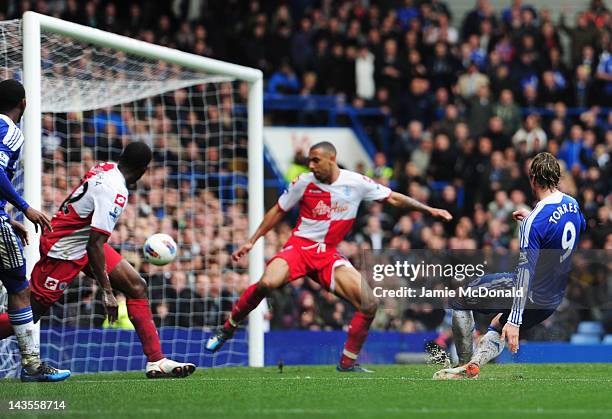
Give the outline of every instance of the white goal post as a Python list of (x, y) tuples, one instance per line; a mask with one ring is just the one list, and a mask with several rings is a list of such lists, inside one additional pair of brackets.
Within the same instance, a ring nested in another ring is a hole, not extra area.
[[(171, 49), (32, 12), (26, 12), (23, 16), (23, 76), (27, 99), (27, 106), (24, 117), (24, 134), (26, 139), (24, 149), (24, 194), (27, 201), (36, 208), (42, 208), (41, 107), (41, 32), (44, 31), (68, 37), (105, 48), (110, 48), (143, 58), (161, 60), (197, 71), (215, 75), (228, 76), (248, 83), (249, 88), (247, 105), (248, 117), (248, 233), (253, 234), (264, 215), (263, 118), (263, 75), (260, 70), (246, 67)], [(248, 328), (248, 358), (250, 367), (262, 367), (264, 363), (264, 310), (262, 305), (250, 314)], [(256, 282), (264, 272), (264, 243), (260, 240), (250, 251), (248, 274), (251, 283)], [(38, 238), (31, 223), (27, 223), (31, 239), (30, 244), (26, 249), (26, 256), (29, 272), (38, 258)]]

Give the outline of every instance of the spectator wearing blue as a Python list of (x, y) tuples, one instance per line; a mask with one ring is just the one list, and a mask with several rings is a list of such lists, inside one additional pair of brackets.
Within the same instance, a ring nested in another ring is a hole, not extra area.
[(420, 15), (418, 8), (414, 4), (414, 0), (404, 0), (404, 6), (397, 9), (397, 19), (404, 30), (408, 29), (410, 27), (410, 23), (412, 19), (418, 19)]
[(113, 111), (111, 107), (102, 112), (97, 112), (93, 119), (94, 129), (95, 127), (96, 132), (105, 132), (107, 128), (107, 125), (111, 124), (115, 126), (118, 135), (123, 135), (128, 134), (128, 130), (122, 118), (121, 114)]
[(564, 142), (559, 153), (559, 158), (564, 161), (570, 170), (577, 166), (582, 170), (585, 168), (580, 158), (583, 147), (583, 129), (578, 125), (573, 125), (570, 130), (569, 139)]
[(295, 94), (299, 91), (300, 83), (298, 78), (286, 59), (281, 65), (280, 69), (274, 73), (272, 75), (268, 83), (268, 93), (274, 94), (278, 93), (285, 94)]
[(468, 40), (468, 44), (470, 49), (469, 58), (469, 63), (475, 63), (480, 70), (486, 69), (487, 63), (487, 54), (485, 50), (480, 46), (480, 38), (475, 34), (470, 36)]
[[(121, 136), (129, 134), (129, 131), (120, 113), (113, 111), (112, 107), (109, 107), (100, 112), (96, 112), (92, 120), (94, 131), (94, 133), (85, 131), (83, 138), (84, 145), (91, 147), (101, 146), (107, 148), (112, 144), (113, 140), (116, 136)], [(105, 144), (99, 144), (103, 138)], [(102, 158), (105, 160), (108, 158)]]

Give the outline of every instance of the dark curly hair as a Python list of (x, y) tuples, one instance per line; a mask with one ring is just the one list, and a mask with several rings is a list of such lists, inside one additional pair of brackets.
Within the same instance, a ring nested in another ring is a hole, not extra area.
[(534, 157), (531, 163), (529, 172), (530, 178), (533, 178), (536, 184), (540, 186), (541, 188), (551, 190), (557, 188), (560, 181), (561, 173), (560, 166), (556, 158), (551, 153), (545, 152), (541, 152)]
[(8, 79), (0, 82), (0, 113), (3, 113), (11, 111), (17, 107), (25, 97), (25, 91), (23, 85), (19, 81), (12, 79)]
[(143, 142), (132, 142), (127, 145), (119, 158), (119, 164), (134, 169), (143, 169), (147, 167), (152, 158), (152, 152), (149, 146)]

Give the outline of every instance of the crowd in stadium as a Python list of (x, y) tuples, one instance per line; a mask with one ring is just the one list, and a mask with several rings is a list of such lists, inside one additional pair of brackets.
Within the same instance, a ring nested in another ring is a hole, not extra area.
[[(516, 226), (510, 215), (515, 208), (534, 206), (526, 171), (532, 155), (547, 150), (560, 159), (564, 173), (561, 189), (578, 199), (590, 226), (579, 247), (583, 249), (612, 249), (612, 160), (612, 16), (604, 1), (592, 0), (589, 7), (571, 16), (563, 11), (556, 21), (549, 9), (535, 9), (526, 1), (514, 0), (504, 9), (494, 9), (487, 0), (478, 0), (466, 16), (452, 16), (448, 3), (438, 0), (374, 1), (240, 1), (206, 2), (206, 11), (194, 8), (192, 3), (132, 2), (126, 15), (121, 15), (114, 1), (66, 1), (8, 2), (0, 17), (15, 18), (28, 8), (83, 24), (192, 52), (263, 69), (268, 94), (341, 95), (356, 108), (377, 108), (390, 118), (391, 140), (387, 150), (375, 130), (369, 131), (379, 148), (374, 167), (363, 169), (376, 180), (422, 201), (449, 210), (455, 217), (451, 224), (435, 223), (417, 214), (396, 214), (378, 203), (365, 208), (350, 237), (339, 249), (359, 267), (361, 250), (382, 248), (485, 249), (517, 249)], [(139, 243), (155, 229), (178, 235), (185, 257), (163, 272), (144, 272), (149, 279), (157, 324), (216, 327), (249, 281), (242, 262), (238, 270), (229, 263), (229, 253), (246, 238), (246, 223), (237, 206), (223, 206), (221, 196), (202, 190), (191, 204), (207, 208), (201, 216), (187, 216), (191, 208), (157, 210), (156, 181), (170, 175), (157, 167), (145, 181), (150, 191), (135, 208), (149, 208), (140, 226), (121, 224), (114, 243)], [(347, 306), (309, 280), (298, 280), (271, 296), (269, 317), (271, 328), (340, 329), (350, 319)], [(426, 307), (399, 307), (395, 301), (386, 301), (373, 327), (407, 332), (434, 329), (444, 323), (444, 312)], [(566, 338), (580, 319), (600, 316), (612, 330), (612, 316), (589, 310), (578, 313), (569, 309), (558, 313), (544, 324), (556, 338)], [(266, 257), (273, 255), (291, 233), (288, 222), (266, 236)], [(220, 157), (202, 144), (193, 144), (190, 165), (211, 164)], [(222, 123), (231, 111), (220, 106), (213, 118), (209, 126)], [(165, 202), (179, 203), (181, 185), (165, 186), (164, 192), (177, 188)], [(96, 310), (90, 296), (81, 301), (78, 313)], [(136, 251), (125, 248), (133, 264), (146, 271)], [(205, 271), (190, 276), (179, 268), (188, 261), (189, 269)], [(585, 289), (598, 279), (583, 277)], [(131, 237), (134, 226), (141, 230), (140, 237)], [(54, 156), (55, 160), (69, 158), (65, 152)]]

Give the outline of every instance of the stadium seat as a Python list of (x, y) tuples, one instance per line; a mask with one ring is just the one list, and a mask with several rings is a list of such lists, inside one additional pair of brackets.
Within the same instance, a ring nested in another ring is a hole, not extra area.
[(583, 334), (577, 333), (572, 335), (570, 343), (574, 344), (583, 345), (595, 344), (599, 344), (600, 340), (598, 336), (590, 334)]
[(579, 323), (577, 330), (577, 333), (580, 334), (595, 335), (600, 336), (604, 333), (602, 323), (594, 321), (584, 321)]
[(609, 335), (605, 335), (601, 343), (604, 344), (608, 345), (612, 345), (612, 334), (607, 334)]

